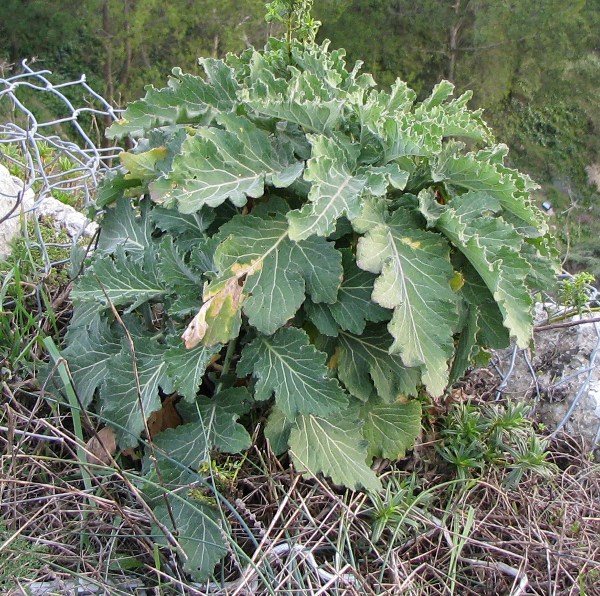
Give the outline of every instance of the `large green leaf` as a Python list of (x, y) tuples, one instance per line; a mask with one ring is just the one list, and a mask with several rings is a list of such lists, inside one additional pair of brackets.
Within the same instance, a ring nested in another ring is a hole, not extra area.
[(268, 335), (273, 333), (293, 316), (304, 301), (307, 291), (315, 302), (335, 302), (342, 275), (341, 255), (331, 243), (319, 238), (312, 238), (296, 244), (289, 239), (287, 222), (281, 213), (274, 211), (273, 217), (237, 216), (222, 226), (218, 236), (224, 239), (215, 252), (214, 260), (221, 274), (204, 290), (204, 301), (217, 297), (232, 286), (238, 287), (242, 284), (243, 299), (239, 302), (252, 325), (261, 332)]
[[(223, 538), (224, 532), (221, 518), (216, 510), (208, 505), (179, 496), (177, 497), (171, 495), (166, 497), (168, 503), (161, 502), (153, 511), (157, 519), (170, 530), (186, 557), (183, 563), (183, 568), (197, 581), (205, 581), (213, 571), (216, 564), (226, 555), (227, 551)], [(170, 542), (158, 527), (153, 526), (153, 538), (160, 544), (169, 546)]]
[[(435, 87), (429, 98), (415, 108), (412, 113), (407, 110), (407, 103), (404, 99), (404, 93), (400, 94), (400, 109), (371, 125), (371, 130), (377, 130), (382, 138), (383, 152), (383, 162), (387, 163), (408, 156), (434, 156), (441, 152), (444, 139), (450, 137), (462, 137), (480, 141), (490, 141), (492, 137), (489, 129), (481, 118), (481, 112), (468, 110), (466, 105), (471, 96), (470, 91), (451, 101), (447, 101), (455, 87), (447, 81), (443, 81)], [(413, 95), (409, 95), (407, 99), (414, 99)]]
[(373, 228), (359, 241), (357, 249), (357, 263), (363, 270), (381, 274), (375, 282), (372, 300), (385, 307), (394, 309), (394, 314), (388, 328), (394, 340), (389, 352), (400, 354), (406, 367), (421, 367), (423, 380), (429, 391), (434, 396), (441, 395), (448, 383), (448, 361), (454, 352), (453, 334), (458, 323), (457, 298), (449, 285), (454, 273), (449, 258), (449, 245), (441, 235), (421, 230), (416, 214), (402, 208), (397, 210), (387, 223)]
[(368, 451), (369, 457), (381, 457), (393, 460), (397, 460), (404, 456), (407, 450), (413, 447), (415, 441), (421, 431), (421, 404), (416, 401), (405, 402), (383, 403), (375, 398), (368, 403), (362, 406), (360, 410), (361, 418), (365, 420), (363, 431), (364, 436), (369, 444)]
[(317, 329), (321, 334), (333, 337), (337, 336), (340, 330), (340, 327), (334, 318), (328, 305), (324, 303), (315, 304), (309, 297), (304, 303), (303, 308), (305, 314), (308, 319)]
[(359, 334), (363, 332), (367, 321), (377, 322), (389, 320), (392, 313), (373, 302), (371, 298), (375, 276), (358, 268), (353, 253), (348, 249), (343, 249), (342, 254), (344, 277), (340, 286), (336, 302), (327, 305), (334, 319), (340, 328), (355, 334)]
[(477, 312), (477, 324), (478, 330), (477, 343), (482, 346), (494, 349), (506, 349), (510, 344), (510, 333), (503, 323), (503, 315), (492, 294), (484, 282), (472, 266), (467, 263), (461, 268), (464, 284), (461, 290), (461, 294), (469, 304), (469, 308), (474, 308)]
[(235, 387), (221, 391), (211, 399), (199, 399), (197, 405), (198, 415), (205, 428), (209, 428), (212, 447), (222, 452), (231, 453), (239, 453), (249, 448), (251, 444), (251, 438), (246, 429), (240, 424), (236, 422), (241, 415), (246, 413), (251, 409), (252, 398), (248, 390), (244, 387)]
[(160, 433), (155, 437), (154, 442), (158, 453), (157, 457), (160, 462), (164, 459), (162, 454), (166, 454), (170, 458), (183, 466), (191, 468), (197, 471), (201, 465), (210, 461), (212, 451), (216, 450), (226, 453), (239, 453), (249, 448), (251, 444), (251, 437), (242, 425), (235, 422), (239, 416), (226, 408), (220, 407), (223, 399), (208, 400), (207, 398), (200, 398), (198, 405), (199, 420), (185, 424), (172, 429), (168, 429)]
[(273, 137), (244, 117), (230, 114), (220, 114), (215, 121), (224, 128), (206, 127), (198, 129), (195, 135), (188, 137), (183, 144), (181, 154), (174, 158), (172, 172), (153, 183), (150, 188), (153, 199), (171, 206), (177, 206), (182, 213), (193, 213), (205, 206), (216, 207), (228, 199), (236, 206), (244, 206), (248, 197), (262, 197), (266, 183), (279, 188), (290, 186), (300, 175), (304, 167), (303, 163), (294, 157), (292, 146), (279, 143)]
[(164, 357), (164, 347), (150, 337), (133, 335), (135, 353), (133, 353), (126, 338), (122, 340), (122, 352), (111, 361), (108, 377), (101, 391), (101, 399), (102, 413), (110, 423), (114, 424), (120, 447), (131, 447), (136, 446), (140, 435), (145, 428), (145, 422), (152, 413), (160, 409), (161, 403), (159, 388), (169, 394), (173, 389), (172, 384), (167, 374), (167, 367)]
[(338, 126), (343, 115), (344, 100), (334, 97), (340, 93), (338, 89), (327, 87), (317, 75), (309, 72), (302, 72), (296, 69), (291, 70), (292, 80), (279, 77), (274, 73), (272, 67), (260, 54), (256, 53), (253, 57), (250, 86), (244, 94), (244, 102), (258, 114), (293, 123), (301, 127), (305, 132), (328, 133)]
[(207, 347), (201, 344), (192, 349), (185, 349), (178, 338), (175, 344), (170, 346), (165, 352), (164, 357), (167, 367), (167, 371), (173, 382), (174, 388), (188, 401), (194, 401), (201, 384), (208, 365), (211, 360), (220, 350), (220, 346)]
[(228, 111), (232, 109), (237, 101), (238, 85), (233, 76), (232, 70), (220, 60), (204, 59), (202, 63), (207, 75), (206, 81), (200, 77), (183, 73), (179, 68), (175, 68), (166, 88), (158, 90), (151, 86), (146, 88), (146, 96), (142, 99), (129, 104), (121, 119), (112, 125), (106, 132), (108, 138), (122, 138), (128, 135), (138, 137), (151, 128), (175, 124), (208, 123), (213, 116), (211, 108)]
[(137, 216), (130, 199), (120, 198), (113, 207), (108, 209), (103, 219), (97, 248), (98, 254), (112, 255), (118, 247), (122, 247), (132, 260), (139, 263), (143, 260), (145, 252), (150, 249), (152, 242), (151, 238), (152, 228), (148, 216), (147, 204), (143, 204), (141, 215)]
[(292, 211), (287, 215), (290, 226), (290, 237), (295, 240), (301, 240), (313, 235), (326, 236), (334, 232), (337, 220), (344, 214), (350, 221), (360, 213), (360, 196), (367, 183), (367, 177), (363, 174), (356, 174), (360, 146), (352, 145), (346, 141), (342, 142), (342, 137), (332, 138), (320, 135), (309, 135), (313, 150), (305, 172), (305, 179), (313, 183), (308, 196), (309, 202), (302, 209)]
[(365, 488), (369, 490), (378, 491), (381, 487), (380, 482), (375, 474), (366, 463), (368, 455), (367, 450), (368, 444), (361, 432), (361, 423), (339, 416), (335, 422), (317, 416), (307, 415), (297, 417), (296, 426), (291, 429), (289, 443), (294, 464), (298, 470), (315, 474), (320, 472), (330, 477), (334, 483), (353, 489)]
[(420, 372), (418, 368), (408, 368), (403, 364), (401, 356), (397, 354), (390, 354), (389, 349), (393, 341), (385, 327), (378, 325), (369, 325), (361, 335), (354, 335), (344, 332), (340, 333), (337, 346), (338, 352), (338, 377), (351, 394), (363, 401), (369, 399), (375, 389), (380, 398), (387, 402), (392, 402), (405, 395), (415, 395), (420, 378)]
[(192, 235), (198, 238), (202, 238), (209, 225), (214, 221), (215, 215), (214, 211), (208, 209), (197, 211), (191, 214), (184, 214), (175, 209), (168, 209), (156, 206), (150, 212), (149, 217), (156, 227), (163, 231), (176, 235), (179, 240), (182, 235)]
[(277, 456), (287, 452), (289, 444), (289, 437), (291, 429), (291, 424), (282, 411), (278, 407), (273, 407), (264, 427), (264, 437), (269, 441), (271, 449)]
[[(104, 305), (111, 303), (116, 306), (128, 305), (128, 312), (147, 301), (160, 296), (165, 292), (164, 285), (157, 279), (157, 271), (152, 265), (144, 267), (125, 256), (122, 247), (118, 247), (115, 253), (115, 261), (109, 256), (96, 259), (91, 267), (85, 273), (74, 288), (71, 294), (73, 299), (79, 301), (98, 302)], [(146, 256), (151, 256), (148, 252)]]
[(420, 196), (421, 205), (431, 224), (436, 226), (466, 257), (489, 289), (502, 313), (505, 325), (521, 347), (528, 347), (532, 337), (532, 300), (525, 282), (530, 269), (529, 263), (520, 255), (523, 240), (513, 227), (495, 215), (501, 210), (500, 201), (485, 192), (468, 192), (451, 200), (447, 206), (439, 206), (431, 195), (425, 191)]
[(443, 154), (433, 169), (434, 181), (443, 181), (448, 185), (460, 188), (484, 193), (498, 201), (507, 212), (511, 213), (527, 224), (534, 235), (538, 236), (547, 232), (547, 224), (541, 211), (533, 204), (528, 196), (528, 192), (538, 187), (528, 177), (502, 165), (502, 161), (509, 150), (503, 144), (492, 149), (464, 155)]
[(68, 335), (69, 331), (79, 330), (84, 327), (89, 327), (93, 325), (98, 325), (102, 318), (101, 314), (104, 315), (108, 309), (108, 307), (92, 302), (73, 300), (73, 308), (72, 317), (69, 324), (69, 329), (67, 333), (67, 343), (71, 343)]
[(329, 377), (325, 361), (326, 355), (318, 351), (309, 343), (309, 339), (304, 331), (294, 328), (279, 329), (273, 336), (260, 336), (244, 348), (241, 360), (237, 368), (238, 376), (254, 375), (257, 379), (255, 390), (255, 399), (266, 400), (275, 394), (277, 406), (289, 420), (293, 420), (297, 414), (313, 414), (324, 416), (340, 411), (347, 406), (348, 398), (335, 379)]
[(83, 406), (87, 406), (91, 403), (95, 392), (104, 382), (113, 360), (121, 351), (121, 336), (116, 334), (105, 320), (96, 319), (94, 324), (87, 326), (70, 327), (66, 339), (68, 346), (61, 352), (68, 362), (71, 375), (79, 398)]
[(440, 127), (433, 121), (416, 121), (411, 114), (403, 114), (386, 120), (381, 127), (381, 135), (383, 139), (384, 154), (382, 162), (387, 163), (408, 156), (426, 156), (434, 154), (441, 149), (442, 136)]
[(197, 309), (202, 294), (202, 281), (199, 275), (190, 268), (182, 255), (174, 244), (173, 237), (169, 235), (164, 238), (159, 246), (158, 259), (158, 269), (160, 280), (164, 285), (166, 294), (175, 295), (174, 299), (167, 304), (167, 311), (171, 314), (186, 314)]

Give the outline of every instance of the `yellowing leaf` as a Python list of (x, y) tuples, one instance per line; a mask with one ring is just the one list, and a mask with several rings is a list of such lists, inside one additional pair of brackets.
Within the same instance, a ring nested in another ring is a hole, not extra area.
[(450, 285), (453, 291), (458, 292), (463, 286), (465, 282), (464, 275), (460, 272), (456, 270), (453, 276), (450, 281)]
[(315, 236), (297, 243), (289, 239), (287, 222), (282, 212), (289, 208), (285, 202), (272, 201), (265, 205), (268, 214), (264, 219), (255, 215), (238, 215), (222, 226), (219, 235), (223, 240), (215, 251), (214, 260), (220, 274), (206, 289), (204, 295), (205, 300), (233, 280), (244, 280), (244, 299), (243, 310), (251, 325), (266, 335), (272, 334), (292, 318), (304, 301), (308, 292), (314, 302), (324, 302), (332, 304), (336, 301), (343, 272), (340, 253), (331, 242)]
[(241, 320), (241, 306), (245, 297), (242, 291), (241, 279), (245, 274), (243, 272), (242, 276), (229, 278), (222, 286), (220, 290), (216, 291), (205, 301), (200, 310), (188, 326), (182, 336), (187, 349), (194, 348), (201, 340), (207, 347), (220, 343), (226, 343), (238, 333)]
[(126, 180), (138, 179), (143, 180), (154, 178), (157, 174), (155, 167), (157, 162), (163, 159), (167, 156), (167, 151), (166, 147), (158, 147), (145, 152), (136, 154), (128, 152), (123, 152), (119, 154), (120, 161), (130, 172), (124, 176)]

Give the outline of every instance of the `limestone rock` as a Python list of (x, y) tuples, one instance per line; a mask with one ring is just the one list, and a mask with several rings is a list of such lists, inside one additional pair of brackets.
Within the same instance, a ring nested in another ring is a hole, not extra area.
[[(33, 207), (34, 201), (34, 192), (30, 189), (25, 190), (23, 183), (17, 183), (16, 179), (12, 177), (7, 168), (0, 164), (0, 222), (0, 260), (6, 258), (10, 253), (10, 242), (15, 236), (19, 235), (21, 230), (20, 225), (21, 213), (26, 213)], [(16, 209), (8, 219), (2, 221), (5, 216), (11, 212), (19, 198), (21, 198), (20, 206)]]
[[(497, 354), (498, 375), (506, 378), (506, 383), (500, 387), (504, 396), (516, 400), (525, 398), (530, 401), (534, 410), (534, 418), (543, 423), (550, 432), (560, 429), (573, 436), (582, 438), (586, 448), (591, 450), (595, 447), (594, 441), (600, 428), (600, 323), (583, 323), (574, 326), (542, 331), (535, 333), (533, 350), (506, 350)], [(576, 404), (565, 423), (561, 425), (576, 399)], [(583, 315), (581, 321), (592, 316)]]
[(89, 220), (81, 213), (69, 205), (64, 204), (52, 197), (45, 197), (39, 206), (36, 212), (39, 216), (48, 217), (52, 219), (57, 230), (64, 228), (71, 238), (76, 238), (81, 235), (92, 236), (96, 231), (99, 225)]
[[(21, 233), (21, 213), (31, 214), (35, 201), (33, 189), (24, 190), (24, 184), (18, 178), (11, 176), (6, 167), (0, 164), (0, 220), (11, 211), (22, 192), (21, 205), (8, 219), (0, 224), (0, 260), (5, 259), (10, 253), (10, 241)], [(72, 207), (62, 203), (51, 196), (44, 196), (34, 210), (37, 217), (47, 217), (52, 220), (57, 230), (64, 228), (71, 238), (75, 239), (82, 235), (91, 236), (96, 232), (98, 225), (88, 219), (82, 214)]]

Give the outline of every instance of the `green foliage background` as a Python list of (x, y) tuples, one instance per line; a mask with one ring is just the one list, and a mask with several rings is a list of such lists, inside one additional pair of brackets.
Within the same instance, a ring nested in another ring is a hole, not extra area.
[[(313, 5), (313, 17), (323, 23), (318, 39), (332, 39), (332, 47), (345, 47), (350, 62), (360, 59), (383, 88), (400, 76), (424, 99), (438, 80), (445, 78), (455, 83), (458, 93), (471, 88), (474, 92), (473, 106), (485, 109), (484, 117), (500, 139), (510, 147), (512, 163), (544, 184), (539, 203), (546, 197), (553, 202), (559, 237), (574, 269), (586, 267), (600, 275), (600, 249), (596, 248), (600, 216), (596, 189), (587, 184), (586, 166), (599, 160), (600, 102), (597, 91), (600, 86), (600, 61), (597, 50), (600, 19), (600, 0), (578, 0), (567, 3), (557, 0), (425, 0), (321, 0)], [(142, 95), (145, 84), (161, 86), (173, 67), (199, 74), (198, 56), (221, 58), (228, 52), (238, 52), (250, 45), (261, 48), (270, 35), (283, 33), (281, 23), (264, 21), (264, 0), (170, 0), (6, 0), (0, 4), (0, 68), (7, 74), (24, 58), (38, 58), (39, 64), (65, 79), (85, 72), (91, 85), (120, 106)]]

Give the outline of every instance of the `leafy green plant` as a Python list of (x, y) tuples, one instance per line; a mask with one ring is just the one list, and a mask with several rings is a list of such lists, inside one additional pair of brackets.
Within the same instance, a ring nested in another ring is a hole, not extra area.
[(480, 406), (464, 403), (454, 405), (442, 423), (441, 435), (444, 443), (437, 449), (442, 457), (452, 465), (460, 479), (471, 478), (490, 466), (508, 471), (505, 480), (506, 486), (516, 486), (525, 473), (535, 473), (545, 477), (552, 473), (553, 467), (547, 460), (546, 443), (537, 436), (527, 415), (527, 404), (510, 402), (505, 405), (501, 404), (484, 404)]
[(426, 505), (432, 496), (419, 490), (418, 478), (414, 474), (406, 478), (390, 477), (380, 493), (371, 493), (369, 496), (372, 506), (367, 513), (372, 525), (372, 541), (375, 543), (381, 539), (385, 532), (391, 532), (395, 542), (397, 538), (405, 539), (408, 532), (422, 530), (424, 525), (416, 520), (411, 510), (418, 509), (417, 505)]
[(177, 391), (182, 424), (157, 435), (147, 452), (143, 470), (148, 496), (158, 520), (177, 534), (187, 557), (185, 569), (197, 578), (204, 578), (226, 552), (221, 531), (226, 517), (207, 502), (194, 502), (181, 487), (193, 481), (210, 488), (210, 478), (204, 471), (214, 452), (240, 453), (250, 446), (255, 423), (265, 418), (264, 435), (277, 453), (289, 452), (296, 469), (309, 475), (323, 473), (340, 485), (378, 491), (382, 485), (370, 466), (375, 457), (398, 459), (411, 447), (420, 431), (421, 395), (441, 396), (483, 347), (505, 347), (513, 336), (521, 347), (530, 344), (532, 329), (530, 290), (551, 285), (555, 271), (544, 218), (527, 196), (534, 185), (527, 177), (505, 166), (506, 146), (496, 145), (479, 112), (467, 109), (469, 93), (452, 100), (453, 85), (442, 81), (424, 103), (399, 79), (388, 92), (375, 89), (372, 76), (346, 67), (343, 51), (290, 39), (270, 41), (262, 52), (252, 49), (224, 60), (202, 59), (205, 77), (192, 76), (175, 69), (166, 89), (148, 88), (146, 97), (129, 105), (122, 119), (108, 129), (109, 138), (135, 137), (137, 147), (121, 154), (122, 168), (106, 179), (99, 192), (98, 205), (107, 209), (95, 254), (72, 293), (74, 312), (64, 351), (80, 401), (87, 408), (93, 401), (115, 430), (121, 448), (137, 447), (151, 414), (161, 408), (161, 397)]
[(595, 282), (595, 278), (590, 272), (580, 272), (569, 278), (562, 280), (559, 290), (559, 296), (561, 303), (570, 308), (580, 311), (590, 300), (590, 288)]
[(313, 0), (274, 0), (266, 5), (267, 11), (266, 20), (269, 22), (278, 22), (283, 24), (286, 29), (286, 38), (288, 46), (288, 51), (291, 51), (291, 44), (293, 36), (302, 41), (314, 42), (316, 34), (321, 23), (313, 19), (309, 14), (313, 4)]

